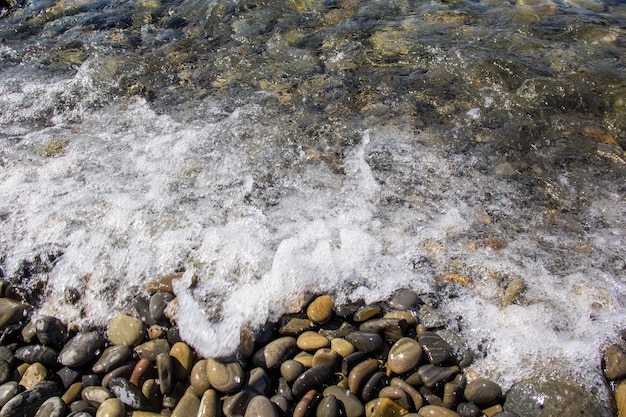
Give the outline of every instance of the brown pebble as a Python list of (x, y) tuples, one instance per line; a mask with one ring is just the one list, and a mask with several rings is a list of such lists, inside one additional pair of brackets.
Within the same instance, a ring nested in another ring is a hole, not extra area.
[(205, 391), (211, 388), (211, 386), (207, 376), (207, 359), (202, 359), (195, 363), (191, 371), (190, 378), (190, 382), (197, 396), (202, 396)]
[(407, 394), (405, 391), (398, 387), (392, 386), (387, 386), (382, 389), (379, 393), (379, 398), (388, 398), (400, 405), (407, 410), (411, 407), (411, 403)]
[(355, 366), (350, 372), (348, 376), (348, 382), (350, 391), (357, 395), (357, 396), (361, 394), (361, 391), (371, 376), (375, 373), (380, 370), (380, 361), (373, 359), (367, 359)]
[(38, 362), (36, 362), (28, 367), (20, 380), (19, 385), (23, 386), (26, 390), (30, 389), (47, 378), (48, 372), (45, 366)]
[(312, 368), (313, 356), (311, 353), (307, 352), (301, 352), (296, 355), (292, 358), (296, 361), (300, 362), (301, 364), (307, 368)]
[(177, 342), (172, 347), (169, 353), (172, 359), (174, 374), (173, 376), (175, 380), (180, 381), (186, 380), (189, 376), (194, 363), (194, 355), (192, 349), (184, 342)]
[(298, 336), (296, 343), (300, 349), (305, 351), (312, 352), (322, 348), (327, 348), (330, 344), (330, 340), (316, 332), (312, 331), (307, 331)]
[(244, 377), (244, 371), (240, 364), (236, 362), (220, 362), (210, 357), (207, 361), (207, 377), (212, 387), (218, 391), (225, 393), (231, 393), (241, 388), (245, 382)]
[(219, 417), (221, 414), (220, 402), (219, 397), (217, 391), (209, 389), (204, 392), (201, 399), (197, 417)]
[(82, 382), (75, 382), (68, 388), (62, 396), (61, 398), (63, 402), (67, 405), (68, 405), (74, 401), (74, 400), (80, 396), (83, 388), (83, 386)]
[(178, 402), (176, 406), (171, 415), (171, 417), (181, 417), (196, 416), (199, 410), (200, 404), (200, 399), (191, 392), (187, 391)]
[(395, 342), (391, 348), (388, 355), (387, 366), (393, 373), (402, 374), (407, 372), (414, 368), (421, 362), (423, 354), (422, 348), (416, 340), (408, 337), (404, 337)]
[(330, 319), (332, 315), (334, 307), (334, 303), (332, 297), (328, 295), (323, 295), (316, 298), (308, 307), (306, 313), (308, 318), (315, 323), (321, 324), (324, 323)]
[(287, 382), (292, 383), (299, 376), (306, 371), (307, 368), (301, 363), (295, 360), (291, 360), (284, 361), (280, 368), (281, 375), (284, 377)]
[(373, 317), (377, 316), (382, 310), (379, 306), (361, 306), (354, 314), (352, 319), (356, 322), (362, 322), (368, 320)]
[(293, 413), (293, 417), (305, 417), (312, 416), (322, 398), (322, 396), (318, 391), (314, 390), (310, 390), (303, 396), (301, 400), (297, 403)]
[(247, 407), (245, 412), (244, 417), (279, 417), (275, 407), (270, 400), (270, 399), (262, 395), (258, 395), (251, 399)]
[(312, 367), (320, 365), (327, 365), (334, 369), (336, 368), (340, 361), (340, 356), (334, 351), (328, 348), (323, 348), (316, 351), (313, 356), (312, 363)]
[(150, 281), (147, 285), (147, 292), (151, 295), (159, 291), (173, 293), (173, 280), (182, 278), (183, 273), (174, 273), (157, 277)]
[(467, 384), (464, 391), (464, 394), (467, 400), (478, 405), (489, 405), (500, 398), (502, 395), (501, 387), (497, 384), (489, 380), (483, 378), (479, 378)]
[(618, 417), (626, 417), (626, 381), (621, 381), (617, 386), (615, 390), (615, 400), (617, 405)]
[(395, 386), (400, 388), (404, 390), (411, 399), (413, 404), (414, 409), (419, 410), (422, 406), (424, 402), (423, 398), (419, 391), (402, 379), (397, 377), (390, 380), (390, 386)]
[(145, 358), (142, 358), (136, 363), (130, 378), (129, 382), (137, 387), (141, 387), (142, 383), (146, 376), (152, 369), (152, 365), (151, 361)]
[(621, 379), (626, 377), (626, 352), (622, 346), (616, 345), (612, 345), (608, 347), (603, 356), (604, 367), (604, 371), (606, 378), (612, 381)]
[(343, 359), (349, 355), (355, 352), (355, 347), (349, 342), (342, 338), (333, 338), (331, 341), (331, 349), (339, 354)]
[(369, 402), (365, 405), (365, 409), (366, 417), (398, 417), (407, 415), (409, 413), (407, 409), (394, 402), (394, 401), (388, 398), (378, 398), (374, 400)]
[(423, 407), (419, 410), (419, 415), (423, 417), (462, 417), (458, 413), (441, 406), (432, 405), (428, 405)]

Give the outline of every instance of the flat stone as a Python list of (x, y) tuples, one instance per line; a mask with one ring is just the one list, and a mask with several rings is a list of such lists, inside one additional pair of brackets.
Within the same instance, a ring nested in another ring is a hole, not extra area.
[(393, 311), (387, 313), (382, 317), (385, 319), (393, 319), (404, 320), (408, 326), (413, 326), (417, 325), (418, 321), (417, 314), (411, 311)]
[(83, 388), (81, 394), (82, 400), (86, 402), (93, 407), (97, 408), (108, 399), (115, 397), (110, 390), (100, 386), (89, 386)]
[(147, 400), (139, 388), (133, 385), (127, 380), (125, 378), (118, 377), (110, 379), (109, 386), (110, 391), (126, 406), (134, 410), (145, 408), (147, 404)]
[(65, 416), (66, 409), (66, 405), (59, 396), (54, 396), (44, 401), (37, 411), (34, 417), (61, 417)]
[(67, 342), (59, 354), (58, 360), (62, 365), (70, 367), (75, 367), (87, 364), (89, 362), (95, 358), (96, 354), (104, 345), (104, 341), (98, 332), (92, 331), (94, 332), (80, 332)]
[(383, 346), (384, 342), (381, 336), (377, 334), (365, 333), (357, 331), (358, 332), (352, 332), (346, 336), (346, 340), (350, 342), (357, 350), (367, 353), (373, 352), (379, 349)]
[(346, 340), (342, 338), (332, 338), (330, 348), (334, 351), (338, 353), (343, 359), (356, 351), (355, 347), (351, 343)]
[(622, 346), (616, 345), (612, 345), (608, 347), (603, 356), (603, 367), (606, 378), (612, 381), (623, 379), (626, 375), (626, 351)]
[(369, 358), (371, 359), (366, 359), (355, 366), (350, 372), (348, 376), (348, 386), (351, 392), (357, 395), (360, 395), (363, 388), (368, 381), (374, 374), (380, 370), (380, 362), (377, 360)]
[(126, 417), (126, 410), (124, 405), (119, 399), (115, 398), (109, 398), (104, 401), (98, 408), (96, 413), (96, 417)]
[(271, 390), (271, 380), (265, 369), (258, 367), (250, 371), (248, 380), (247, 384), (247, 388), (260, 394), (266, 396), (270, 394)]
[(382, 311), (381, 307), (377, 306), (361, 306), (354, 314), (352, 319), (356, 322), (363, 322), (372, 318), (378, 315)]
[(334, 351), (328, 348), (318, 349), (313, 355), (312, 366), (313, 367), (320, 365), (326, 365), (334, 369), (335, 369), (340, 362), (340, 356)]
[(96, 373), (107, 373), (119, 366), (130, 357), (131, 352), (129, 347), (124, 345), (119, 345), (117, 346), (110, 346), (104, 350), (97, 362), (92, 366), (92, 371)]
[(245, 382), (244, 377), (244, 371), (240, 364), (236, 362), (224, 363), (211, 358), (207, 360), (207, 377), (212, 387), (218, 391), (225, 393), (231, 393), (241, 388)]
[(142, 342), (144, 338), (145, 329), (142, 320), (123, 313), (119, 313), (110, 321), (107, 332), (107, 336), (110, 342), (115, 345), (135, 346)]
[[(173, 368), (171, 356), (167, 353), (160, 353), (157, 357), (156, 363), (160, 390), (163, 395), (170, 394), (174, 386), (173, 373)], [(205, 371), (206, 373), (206, 366)]]
[(286, 336), (297, 336), (301, 334), (314, 328), (314, 324), (310, 319), (306, 319), (294, 317), (288, 320), (279, 330), (279, 334)]
[(445, 327), (448, 322), (448, 318), (440, 311), (430, 306), (426, 305), (419, 309), (418, 315), (420, 323), (424, 325), (428, 329), (432, 329)]
[(387, 366), (391, 371), (397, 374), (403, 374), (415, 368), (421, 361), (423, 356), (423, 352), (421, 347), (417, 341), (411, 338), (406, 337), (398, 340), (391, 348), (388, 355)]
[(63, 394), (61, 398), (65, 404), (70, 404), (76, 400), (76, 399), (81, 397), (83, 386), (82, 382), (75, 382), (69, 386)]
[(294, 360), (287, 360), (281, 364), (280, 370), (281, 374), (287, 381), (291, 383), (297, 379), (300, 375), (306, 371), (306, 367), (299, 362)]
[(394, 343), (405, 335), (408, 327), (406, 322), (402, 319), (384, 318), (374, 319), (366, 321), (359, 326), (359, 331), (365, 333), (374, 333), (379, 334), (383, 333), (386, 340), (388, 340)]
[[(419, 367), (418, 374), (424, 386), (430, 389), (436, 389), (442, 386), (461, 370), (458, 366), (451, 366), (447, 367), (443, 366), (436, 366), (432, 364), (427, 364)], [(474, 391), (470, 391), (472, 394)], [(478, 388), (477, 384), (476, 388)]]

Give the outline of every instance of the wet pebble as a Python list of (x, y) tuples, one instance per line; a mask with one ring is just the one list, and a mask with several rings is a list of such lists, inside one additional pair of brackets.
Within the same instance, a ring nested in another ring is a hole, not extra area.
[(31, 388), (31, 389), (18, 394), (9, 400), (4, 406), (0, 412), (0, 416), (5, 417), (21, 417), (35, 414), (36, 410), (43, 404), (43, 402), (51, 397), (59, 395), (61, 391), (59, 384), (52, 381), (44, 381)]
[(168, 321), (165, 315), (165, 311), (171, 301), (175, 298), (174, 294), (168, 292), (158, 291), (150, 297), (149, 306), (149, 311), (152, 319), (159, 323)]
[(20, 380), (19, 385), (23, 386), (26, 389), (30, 389), (39, 383), (45, 380), (48, 376), (48, 371), (46, 367), (40, 363), (36, 362), (28, 367), (28, 368)]
[(200, 405), (200, 399), (195, 395), (191, 392), (187, 391), (182, 397), (172, 412), (171, 417), (181, 417), (196, 416), (198, 412)]
[(332, 338), (330, 348), (334, 351), (338, 353), (342, 358), (344, 358), (353, 353), (354, 353), (355, 349), (354, 345), (342, 338)]
[(174, 380), (181, 381), (187, 379), (194, 364), (194, 354), (189, 345), (181, 341), (173, 344), (169, 354), (172, 359), (174, 374)]
[(58, 359), (59, 363), (65, 366), (74, 367), (84, 365), (88, 363), (95, 358), (96, 353), (104, 346), (104, 341), (98, 332), (92, 331), (94, 332), (80, 332), (67, 342), (59, 354)]
[(290, 383), (296, 380), (300, 375), (306, 371), (306, 368), (300, 362), (293, 360), (287, 360), (281, 364), (280, 369), (281, 375)]
[(330, 340), (316, 332), (308, 331), (301, 334), (297, 339), (296, 344), (299, 348), (303, 350), (312, 352), (330, 345)]
[(18, 382), (14, 381), (6, 382), (0, 386), (0, 409), (12, 398), (18, 394), (19, 390), (19, 386)]
[(37, 411), (34, 417), (64, 417), (67, 407), (60, 397), (54, 396), (44, 401)]
[(341, 405), (340, 407), (343, 408), (347, 417), (358, 417), (363, 415), (364, 411), (364, 405), (356, 395), (349, 390), (335, 385), (333, 385), (326, 388), (323, 392), (323, 397), (334, 396)]
[(307, 308), (306, 313), (308, 318), (315, 323), (321, 324), (327, 322), (331, 317), (333, 312), (334, 306), (334, 302), (331, 296), (327, 295), (321, 295), (314, 299)]
[(119, 399), (115, 398), (109, 398), (104, 401), (98, 408), (96, 413), (96, 417), (124, 417), (126, 414), (126, 410), (124, 405)]
[(323, 397), (318, 405), (316, 412), (316, 417), (334, 417), (338, 416), (339, 412), (339, 403), (334, 395), (328, 395)]
[(333, 369), (331, 367), (324, 365), (320, 365), (307, 370), (295, 380), (292, 386), (292, 391), (295, 398), (299, 398), (307, 392), (311, 390), (320, 390), (324, 387), (332, 384), (332, 380), (334, 375)]
[(37, 338), (42, 345), (51, 347), (55, 349), (60, 349), (67, 340), (68, 338), (67, 326), (60, 320), (54, 317), (48, 316), (41, 316), (33, 320), (35, 331)]
[(211, 388), (211, 385), (208, 379), (207, 372), (207, 359), (201, 359), (195, 363), (191, 371), (190, 378), (190, 383), (193, 388), (196, 395), (200, 396), (207, 390)]
[(391, 348), (388, 355), (387, 366), (393, 372), (397, 374), (402, 374), (407, 372), (416, 367), (421, 362), (423, 354), (422, 348), (418, 342), (411, 338), (406, 337), (398, 340)]
[(377, 334), (358, 332), (352, 332), (346, 336), (346, 340), (347, 340), (358, 350), (366, 353), (373, 352), (381, 348), (384, 342), (381, 336)]
[(105, 401), (110, 398), (113, 398), (113, 394), (107, 389), (103, 387), (97, 386), (89, 386), (82, 389), (81, 396), (82, 400), (94, 407), (97, 408)]
[(418, 340), (419, 343), (427, 357), (429, 362), (435, 365), (439, 365), (451, 359), (452, 357), (452, 349), (448, 343), (435, 333), (430, 331), (425, 331), (420, 336)]
[(9, 326), (7, 325), (15, 324), (26, 318), (28, 314), (33, 308), (29, 305), (12, 299), (6, 298), (0, 298), (0, 327)]
[(107, 332), (107, 336), (110, 342), (115, 345), (135, 346), (143, 341), (145, 329), (144, 324), (141, 319), (127, 315), (128, 314), (120, 313), (110, 321)]
[(110, 346), (104, 350), (100, 357), (92, 367), (92, 371), (96, 373), (107, 373), (120, 365), (126, 360), (130, 357), (130, 350), (128, 346), (122, 345), (117, 346)]
[(4, 360), (0, 359), (0, 384), (2, 384), (9, 380), (11, 376), (12, 370), (8, 363)]
[(220, 401), (217, 391), (212, 389), (208, 389), (202, 395), (198, 411), (197, 417), (216, 417), (220, 416), (221, 412)]
[(116, 377), (109, 382), (109, 389), (113, 395), (117, 398), (126, 406), (136, 410), (144, 408), (147, 404), (147, 400), (138, 387), (135, 386), (124, 378)]
[(418, 374), (423, 384), (428, 388), (432, 389), (437, 387), (448, 381), (453, 376), (460, 371), (460, 368), (456, 366), (445, 367), (432, 365), (432, 364), (422, 365), (418, 370)]
[(210, 357), (207, 361), (207, 377), (212, 387), (218, 391), (225, 393), (230, 393), (235, 391), (242, 387), (245, 382), (244, 377), (244, 371), (240, 364), (236, 362), (220, 362)]
[(244, 417), (279, 417), (275, 407), (268, 397), (262, 395), (258, 395), (249, 402), (245, 412)]
[(398, 417), (407, 415), (409, 413), (407, 409), (401, 406), (394, 401), (388, 398), (378, 398), (374, 400), (369, 402), (365, 406), (365, 413), (366, 417)]
[(389, 302), (389, 306), (394, 309), (399, 310), (407, 310), (413, 307), (418, 303), (419, 297), (414, 291), (408, 289), (404, 289), (397, 293)]
[(363, 322), (372, 318), (376, 316), (381, 313), (382, 309), (378, 306), (361, 306), (354, 314), (352, 319), (356, 322)]
[(419, 411), (419, 415), (423, 417), (460, 417), (459, 414), (454, 411), (441, 406), (432, 405), (428, 405), (423, 407)]
[(626, 351), (622, 346), (616, 345), (611, 345), (606, 350), (603, 356), (604, 371), (606, 378), (612, 381), (626, 377)]
[(267, 369), (271, 369), (280, 365), (285, 360), (297, 349), (296, 340), (294, 337), (286, 336), (277, 339), (269, 343), (254, 354), (252, 361), (255, 366), (261, 366)]
[(464, 391), (464, 394), (467, 400), (478, 405), (489, 405), (500, 399), (502, 395), (502, 391), (500, 386), (494, 382), (483, 378), (479, 378), (467, 384)]
[(348, 386), (351, 392), (357, 395), (360, 395), (363, 388), (368, 381), (374, 374), (380, 370), (380, 363), (378, 360), (369, 358), (356, 365), (350, 372), (348, 376)]
[(39, 362), (48, 367), (54, 367), (57, 363), (59, 354), (54, 349), (40, 345), (29, 345), (17, 349), (15, 353), (15, 358), (27, 363), (31, 363)]
[(140, 358), (145, 358), (151, 361), (156, 361), (156, 357), (161, 353), (169, 353), (170, 349), (170, 345), (167, 340), (163, 339), (156, 339), (141, 344), (135, 347), (134, 350)]
[(295, 317), (290, 319), (280, 328), (279, 332), (281, 335), (288, 336), (298, 336), (306, 331), (313, 330), (314, 326), (313, 322), (309, 319), (299, 318)]

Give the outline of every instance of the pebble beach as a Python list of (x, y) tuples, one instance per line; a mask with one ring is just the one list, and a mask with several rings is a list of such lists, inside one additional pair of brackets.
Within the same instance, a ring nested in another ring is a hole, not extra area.
[[(226, 358), (202, 358), (179, 336), (176, 325), (177, 300), (171, 283), (183, 274), (171, 274), (149, 281), (146, 296), (135, 299), (133, 311), (119, 312), (104, 329), (76, 330), (54, 317), (34, 314), (29, 303), (9, 297), (14, 294), (9, 283), (3, 287), (8, 297), (0, 298), (0, 325), (2, 330), (0, 356), (0, 417), (34, 416), (45, 417), (151, 417), (162, 416), (185, 417), (233, 416), (256, 417), (312, 416), (382, 417), (405, 416), (438, 417), (625, 416), (626, 409), (626, 350), (623, 345), (611, 345), (605, 350), (602, 367), (612, 392), (611, 404), (598, 401), (597, 393), (547, 375), (536, 380), (520, 381), (505, 392), (499, 384), (468, 370), (475, 355), (454, 330), (454, 323), (437, 309), (437, 298), (432, 294), (419, 294), (409, 289), (400, 290), (391, 299), (372, 304), (336, 305), (329, 294), (312, 296), (300, 312), (283, 316), (280, 320), (253, 331), (244, 330), (236, 355)], [(68, 291), (65, 303), (75, 302), (78, 294)]]

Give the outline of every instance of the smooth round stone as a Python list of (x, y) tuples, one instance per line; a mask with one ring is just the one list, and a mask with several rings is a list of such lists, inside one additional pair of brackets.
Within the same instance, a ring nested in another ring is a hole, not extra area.
[(393, 312), (386, 313), (383, 317), (383, 319), (389, 319), (404, 320), (408, 326), (413, 326), (417, 325), (418, 321), (416, 314), (410, 311), (391, 311)]
[(128, 363), (130, 364), (125, 364), (111, 371), (105, 375), (102, 379), (101, 385), (106, 388), (108, 388), (109, 383), (112, 378), (118, 377), (131, 378), (132, 374), (136, 364)]
[(368, 380), (364, 386), (361, 393), (361, 398), (366, 402), (373, 400), (378, 397), (381, 390), (385, 387), (389, 385), (389, 378), (384, 372), (380, 371), (373, 374)]
[(451, 362), (457, 364), (462, 368), (468, 367), (473, 361), (473, 354), (465, 342), (458, 334), (447, 329), (436, 330), (436, 334), (440, 336), (452, 349), (453, 355)]
[(81, 396), (83, 388), (82, 382), (75, 382), (69, 386), (63, 394), (61, 398), (65, 404), (70, 404), (74, 401)]
[(363, 352), (357, 351), (347, 356), (347, 357), (343, 358), (341, 366), (341, 371), (344, 376), (348, 376), (354, 367), (368, 358), (368, 356)]
[(305, 351), (313, 352), (319, 349), (328, 347), (330, 344), (330, 340), (324, 336), (316, 332), (312, 331), (308, 331), (301, 334), (297, 339), (296, 343), (299, 348)]
[(48, 367), (52, 367), (57, 365), (58, 357), (59, 356), (58, 352), (51, 348), (40, 345), (31, 345), (16, 349), (14, 357), (22, 361), (31, 364), (37, 362), (39, 362)]
[(221, 415), (220, 400), (217, 391), (209, 389), (204, 392), (201, 399), (197, 415), (197, 417), (217, 417)]
[(312, 416), (322, 398), (321, 394), (315, 390), (310, 390), (297, 402), (295, 408), (294, 408), (292, 417), (307, 417)]
[(418, 342), (422, 348), (427, 357), (429, 362), (435, 365), (439, 365), (451, 359), (452, 357), (452, 348), (445, 340), (435, 333), (430, 331), (425, 331), (419, 336)]
[(92, 371), (96, 373), (107, 373), (119, 366), (130, 357), (130, 350), (128, 346), (122, 345), (117, 346), (110, 346), (104, 350), (102, 354), (96, 363), (92, 366)]
[(270, 399), (276, 408), (279, 412), (286, 416), (291, 411), (291, 407), (289, 401), (285, 398), (279, 395), (275, 395), (270, 398)]
[(23, 386), (26, 389), (30, 389), (39, 383), (45, 380), (48, 376), (48, 371), (46, 367), (42, 364), (37, 362), (29, 366), (24, 374), (21, 379), (19, 385)]
[(75, 413), (84, 412), (82, 411), (89, 413), (90, 415), (94, 415), (97, 410), (97, 409), (89, 405), (89, 404), (82, 400), (78, 400), (73, 402), (69, 405), (71, 416)]
[(262, 395), (258, 395), (250, 400), (247, 407), (245, 412), (244, 417), (278, 417), (277, 411), (270, 399)]
[(383, 310), (377, 306), (362, 306), (354, 313), (353, 317), (353, 321), (358, 322), (362, 322), (370, 319), (378, 315)]
[(35, 326), (33, 321), (32, 320), (26, 324), (21, 331), (21, 335), (24, 342), (29, 344), (34, 342), (33, 341), (35, 340), (36, 336), (36, 331)]
[(223, 405), (222, 409), (223, 413), (226, 417), (237, 416), (243, 415), (248, 404), (253, 397), (260, 395), (252, 390), (245, 389), (243, 390), (231, 395), (229, 395), (223, 398)]
[(348, 376), (348, 384), (350, 391), (357, 395), (360, 395), (363, 388), (372, 375), (380, 370), (380, 364), (378, 360), (372, 359), (367, 359), (356, 365), (350, 372)]
[(244, 371), (240, 364), (236, 362), (225, 363), (219, 362), (212, 358), (207, 359), (207, 377), (212, 387), (218, 391), (225, 393), (231, 393), (241, 388), (245, 382), (244, 377)]
[(149, 327), (147, 331), (148, 337), (151, 340), (157, 339), (162, 337), (166, 333), (167, 329), (166, 327), (160, 325), (154, 324)]
[(441, 406), (432, 405), (428, 405), (423, 407), (419, 411), (419, 415), (423, 417), (462, 417), (454, 411)]
[(96, 417), (124, 417), (126, 414), (125, 406), (119, 399), (115, 398), (109, 398), (104, 401), (98, 408), (96, 413)]
[(142, 342), (144, 338), (144, 334), (145, 330), (144, 325), (141, 319), (133, 317), (123, 313), (119, 313), (110, 321), (107, 332), (107, 336), (110, 342), (115, 345), (135, 346)]
[(494, 382), (483, 378), (479, 378), (467, 384), (464, 391), (465, 398), (469, 401), (481, 406), (482, 405), (488, 405), (498, 400), (502, 395), (502, 391), (500, 386)]
[(352, 344), (357, 350), (367, 353), (373, 352), (379, 349), (383, 346), (384, 342), (381, 336), (377, 334), (373, 334), (360, 332), (352, 332), (346, 336), (346, 340)]
[(155, 339), (136, 346), (134, 350), (140, 358), (145, 358), (151, 361), (156, 361), (156, 357), (161, 353), (165, 353), (169, 354), (170, 349), (170, 345), (168, 341), (164, 339)]
[(160, 276), (150, 281), (147, 285), (147, 290), (149, 294), (153, 294), (159, 291), (173, 293), (173, 284), (172, 284), (174, 280), (182, 278), (183, 273), (174, 273)]
[(443, 403), (441, 404), (445, 407), (450, 409), (454, 409), (458, 402), (461, 400), (464, 389), (466, 385), (466, 381), (465, 377), (461, 374), (455, 376), (453, 381), (449, 382), (444, 385)]
[(195, 363), (191, 371), (190, 378), (190, 383), (193, 388), (196, 395), (200, 396), (207, 390), (211, 388), (211, 385), (208, 379), (207, 372), (207, 359), (202, 359)]
[(26, 318), (28, 314), (32, 309), (30, 305), (14, 300), (7, 298), (0, 298), (0, 327), (9, 326), (7, 325), (15, 324)]
[(297, 379), (301, 374), (305, 372), (307, 368), (299, 362), (294, 360), (287, 360), (281, 364), (280, 371), (283, 378), (290, 383), (291, 383)]
[(101, 385), (101, 381), (100, 376), (96, 374), (91, 373), (89, 374), (83, 374), (81, 377), (81, 382), (82, 382), (84, 386), (92, 386)]
[(10, 379), (12, 372), (11, 368), (8, 363), (4, 360), (0, 358), (0, 383), (4, 383)]
[(170, 351), (170, 356), (171, 356), (174, 369), (174, 378), (178, 381), (186, 380), (189, 376), (192, 368), (195, 362), (194, 354), (191, 348), (184, 342), (177, 342), (172, 347)]
[(269, 395), (271, 388), (271, 381), (269, 376), (263, 368), (258, 367), (251, 370), (249, 376), (246, 388), (254, 391), (260, 394), (265, 395)]
[(62, 365), (70, 367), (75, 367), (87, 364), (89, 362), (95, 358), (96, 354), (104, 345), (104, 341), (98, 332), (92, 331), (94, 332), (80, 332), (67, 342), (59, 354), (58, 360)]
[(172, 390), (174, 385), (173, 376), (173, 369), (172, 360), (170, 355), (166, 353), (160, 353), (157, 357), (156, 363), (158, 376), (160, 383), (160, 390), (162, 394), (170, 394)]
[(388, 398), (392, 400), (407, 410), (411, 407), (411, 403), (408, 396), (405, 391), (404, 391), (398, 387), (387, 386), (382, 389), (377, 397), (384, 398)]
[(271, 369), (280, 366), (282, 362), (288, 358), (297, 349), (296, 340), (294, 337), (286, 336), (277, 339), (269, 343), (258, 351), (253, 356), (252, 361), (255, 366), (260, 366), (266, 369)]
[(325, 386), (330, 385), (334, 376), (333, 369), (325, 365), (320, 365), (307, 370), (294, 381), (292, 387), (292, 392), (295, 398), (300, 398), (306, 393), (311, 390), (320, 390)]
[(339, 405), (338, 401), (334, 395), (328, 395), (323, 398), (318, 405), (316, 412), (316, 417), (337, 417), (339, 414)]
[(356, 351), (355, 347), (351, 343), (346, 340), (342, 338), (332, 338), (330, 348), (334, 351), (338, 353), (343, 359)]
[(356, 395), (350, 391), (344, 388), (340, 387), (336, 385), (333, 385), (326, 388), (323, 392), (323, 396), (326, 397), (331, 396), (335, 397), (338, 402), (341, 403), (345, 411), (347, 417), (358, 417), (363, 415), (364, 411), (364, 406)]
[(417, 341), (411, 338), (406, 337), (398, 340), (391, 348), (388, 355), (387, 366), (391, 371), (397, 374), (402, 374), (407, 372), (416, 367), (421, 361), (423, 356), (423, 352), (421, 347)]
[(296, 318), (290, 318), (279, 330), (279, 334), (286, 336), (297, 336), (301, 334), (306, 331), (313, 329), (314, 325), (312, 321), (308, 319)]
[(603, 356), (604, 372), (607, 379), (614, 381), (626, 377), (626, 352), (623, 347), (616, 345), (612, 345), (608, 347)]
[(359, 326), (359, 331), (365, 333), (374, 333), (379, 334), (383, 332), (385, 339), (395, 342), (400, 339), (406, 334), (407, 328), (407, 323), (401, 319), (379, 318), (381, 319), (374, 319), (366, 321)]
[(83, 388), (81, 394), (81, 398), (90, 405), (97, 408), (105, 401), (110, 398), (113, 398), (113, 394), (107, 389), (103, 387), (97, 386), (89, 386)]
[(52, 381), (43, 381), (29, 390), (19, 393), (8, 401), (4, 406), (0, 412), (0, 416), (5, 417), (20, 417), (34, 415), (39, 407), (43, 404), (44, 401), (52, 397), (59, 395), (61, 390), (60, 385)]
[(417, 304), (419, 300), (419, 296), (413, 291), (408, 289), (404, 289), (395, 295), (389, 302), (389, 306), (394, 309), (399, 310), (407, 310), (413, 307)]
[(540, 378), (536, 380), (531, 379), (518, 382), (513, 385), (507, 393), (504, 405), (504, 410), (516, 414), (521, 417), (525, 417), (541, 415), (552, 416), (608, 417), (612, 414), (605, 405), (599, 403), (593, 394), (577, 385), (568, 383), (564, 378), (556, 378), (552, 380), (545, 380)]
[(392, 400), (388, 398), (378, 398), (374, 400), (369, 402), (365, 406), (365, 413), (366, 417), (396, 417), (405, 416), (409, 411)]
[(462, 417), (480, 417), (483, 415), (481, 409), (475, 404), (469, 402), (459, 403), (456, 408), (456, 412)]
[(34, 417), (64, 417), (66, 410), (66, 405), (59, 396), (54, 396), (44, 401), (40, 407)]
[(334, 302), (331, 296), (327, 295), (322, 295), (313, 300), (309, 305), (306, 312), (308, 318), (315, 323), (321, 324), (327, 322), (331, 317), (333, 312), (334, 306)]
[(186, 392), (179, 401), (171, 415), (171, 417), (181, 417), (196, 416), (198, 412), (200, 405), (200, 399), (191, 392)]
[(175, 295), (169, 292), (158, 291), (150, 297), (149, 306), (149, 311), (152, 318), (157, 322), (165, 322), (167, 318), (164, 313), (168, 305), (175, 297)]
[(308, 369), (312, 367), (313, 356), (311, 353), (307, 352), (301, 352), (296, 355), (295, 355), (293, 359), (299, 362)]
[(334, 369), (338, 365), (340, 360), (340, 356), (334, 351), (328, 348), (323, 348), (316, 351), (313, 356), (312, 365), (314, 367), (320, 365), (326, 365)]
[(124, 378), (117, 377), (110, 380), (109, 384), (109, 388), (112, 394), (120, 400), (124, 405), (133, 409), (141, 409), (146, 406), (147, 400), (139, 388), (132, 384)]
[(626, 417), (626, 381), (622, 381), (616, 386), (614, 395), (618, 413), (618, 417)]
[(68, 338), (67, 327), (64, 323), (57, 318), (49, 316), (40, 316), (33, 321), (37, 338), (42, 345), (47, 346), (57, 349), (61, 348)]
[(0, 386), (0, 408), (2, 408), (8, 401), (19, 393), (19, 386), (18, 382), (14, 381), (10, 381), (5, 383)]

